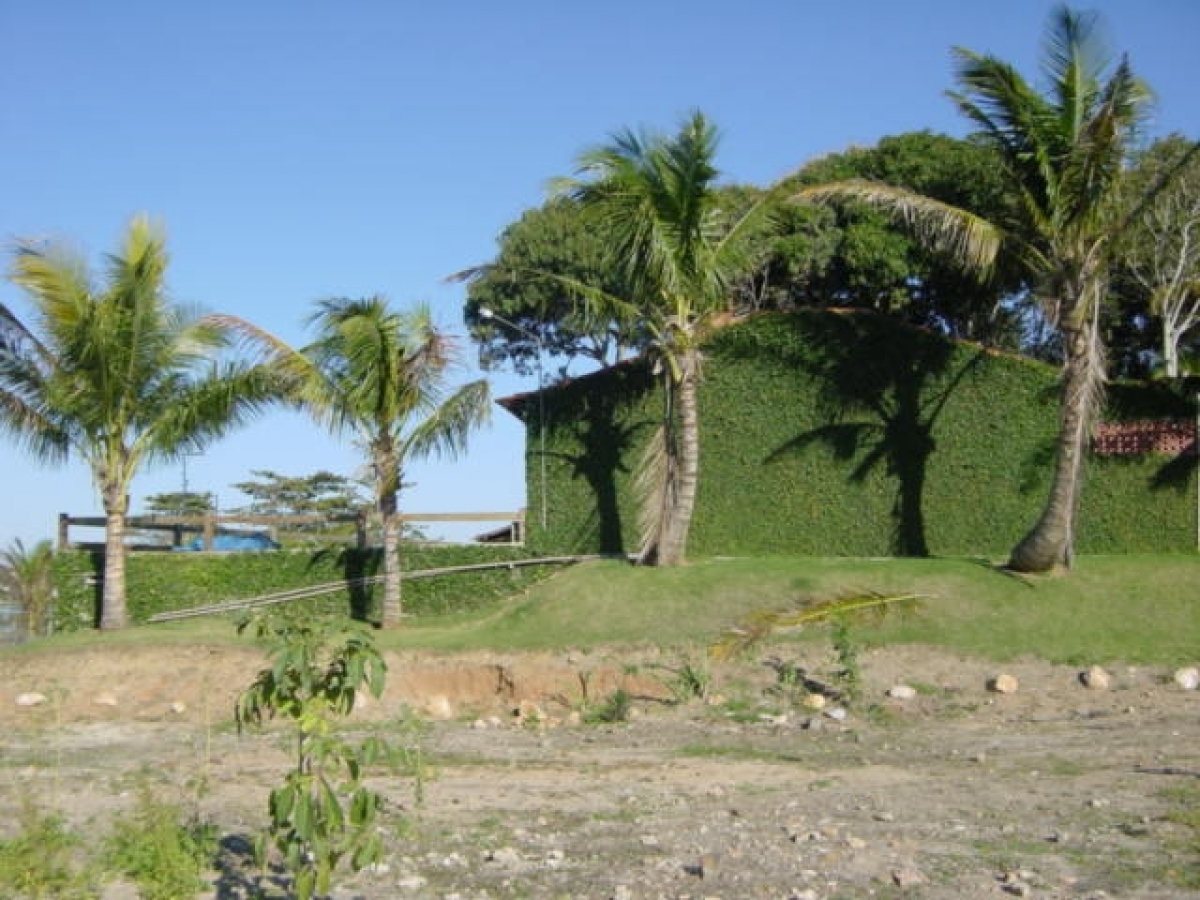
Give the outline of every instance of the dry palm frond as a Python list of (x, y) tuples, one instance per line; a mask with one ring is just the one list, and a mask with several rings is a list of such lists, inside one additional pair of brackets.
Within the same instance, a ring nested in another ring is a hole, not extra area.
[(916, 594), (890, 595), (869, 591), (849, 594), (832, 599), (803, 602), (795, 609), (778, 611), (759, 611), (751, 614), (740, 624), (729, 629), (710, 649), (710, 655), (719, 662), (731, 659), (764, 640), (777, 630), (824, 623), (837, 619), (857, 618), (869, 616), (882, 616), (893, 609), (912, 610), (927, 596)]
[(651, 563), (658, 551), (669, 513), (670, 495), (672, 489), (671, 468), (667, 445), (668, 438), (666, 427), (660, 426), (647, 444), (634, 480), (635, 495), (638, 507), (639, 543), (638, 562), (642, 564)]

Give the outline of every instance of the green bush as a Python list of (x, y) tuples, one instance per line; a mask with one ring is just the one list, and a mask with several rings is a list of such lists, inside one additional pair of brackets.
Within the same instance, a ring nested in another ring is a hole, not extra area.
[[(131, 622), (144, 622), (153, 614), (343, 582), (342, 589), (297, 603), (316, 613), (336, 613), (367, 621), (376, 621), (382, 592), (381, 585), (357, 586), (354, 580), (382, 573), (380, 549), (342, 549), (223, 553), (130, 552), (126, 570), (128, 602)], [(417, 616), (443, 615), (482, 608), (507, 596), (556, 569), (553, 565), (486, 569), (403, 581), (404, 613)], [(103, 569), (102, 552), (71, 551), (55, 553), (54, 576), (56, 589), (55, 630), (68, 631), (94, 627)], [(523, 548), (504, 545), (407, 545), (402, 548), (402, 562), (405, 572), (528, 559), (531, 553)]]

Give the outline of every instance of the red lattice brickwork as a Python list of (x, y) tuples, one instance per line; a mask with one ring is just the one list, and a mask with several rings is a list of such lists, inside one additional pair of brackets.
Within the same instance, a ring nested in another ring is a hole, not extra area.
[(1106, 456), (1158, 454), (1175, 456), (1186, 453), (1193, 455), (1196, 451), (1196, 427), (1195, 422), (1163, 420), (1141, 420), (1116, 423), (1101, 423), (1096, 426), (1093, 437), (1093, 449), (1096, 454)]

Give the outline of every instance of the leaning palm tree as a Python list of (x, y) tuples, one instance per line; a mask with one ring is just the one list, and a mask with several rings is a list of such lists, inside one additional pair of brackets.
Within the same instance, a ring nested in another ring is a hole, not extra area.
[(381, 626), (398, 626), (402, 615), (399, 545), (401, 527), (399, 501), (405, 467), (410, 461), (436, 454), (455, 456), (465, 448), (469, 433), (490, 416), (489, 390), (486, 380), (475, 380), (451, 391), (445, 381), (460, 361), (454, 342), (433, 324), (428, 307), (420, 306), (404, 313), (390, 309), (385, 299), (377, 296), (359, 300), (335, 299), (320, 302), (309, 323), (318, 332), (315, 341), (298, 352), (276, 345), (277, 360), (294, 374), (296, 399), (334, 434), (352, 432), (365, 448), (374, 477), (376, 505), (382, 519), (384, 582)]
[(201, 317), (169, 303), (165, 287), (167, 257), (164, 234), (143, 216), (132, 221), (119, 253), (109, 256), (105, 282), (97, 285), (80, 255), (56, 243), (19, 242), (9, 277), (26, 292), (34, 313), (29, 326), (0, 304), (0, 426), (44, 463), (62, 463), (75, 455), (89, 466), (106, 517), (103, 589), (99, 622), (101, 630), (126, 627), (125, 528), (131, 483), (146, 462), (170, 460), (224, 434), (273, 398), (277, 385), (267, 369), (220, 356), (232, 334), (214, 317)]
[(698, 111), (688, 118), (674, 137), (628, 131), (618, 134), (611, 143), (581, 155), (576, 178), (560, 181), (558, 189), (580, 203), (586, 215), (595, 216), (610, 244), (625, 292), (619, 298), (584, 285), (571, 285), (597, 316), (638, 323), (650, 337), (650, 352), (664, 381), (663, 417), (635, 479), (640, 494), (640, 562), (668, 566), (684, 562), (699, 476), (699, 424), (698, 391), (701, 373), (701, 342), (718, 314), (728, 311), (730, 286), (745, 267), (745, 234), (766, 202), (759, 202), (733, 220), (721, 207), (715, 158), (718, 140), (716, 128)]
[(1048, 500), (1038, 521), (1012, 551), (1009, 566), (1020, 571), (1038, 572), (1071, 565), (1087, 435), (1100, 405), (1104, 378), (1104, 360), (1100, 316), (1116, 240), (1123, 228), (1119, 207), (1122, 178), (1151, 95), (1124, 58), (1113, 66), (1098, 40), (1097, 17), (1061, 8), (1054, 13), (1048, 33), (1044, 64), (1048, 88), (1040, 94), (1012, 66), (992, 56), (956, 48), (957, 80), (961, 89), (948, 95), (979, 130), (979, 138), (998, 150), (1013, 203), (1009, 220), (987, 222), (958, 209), (885, 185), (857, 182), (819, 186), (800, 193), (799, 199), (857, 199), (895, 213), (934, 246), (956, 255), (969, 267), (985, 273), (1000, 253), (1008, 254), (1026, 270), (1031, 291), (1061, 339), (1063, 360), (1056, 461)]

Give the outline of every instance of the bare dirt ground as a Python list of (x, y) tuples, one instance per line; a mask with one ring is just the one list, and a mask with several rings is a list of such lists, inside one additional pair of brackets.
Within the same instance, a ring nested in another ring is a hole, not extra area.
[[(519, 898), (832, 900), (836, 898), (1180, 898), (1200, 896), (1196, 834), (1178, 819), (1200, 802), (1200, 692), (1182, 690), (1167, 671), (1112, 666), (1107, 690), (1084, 688), (1077, 669), (1029, 661), (1003, 666), (902, 647), (863, 655), (863, 698), (841, 719), (801, 705), (798, 694), (780, 689), (776, 670), (757, 661), (715, 668), (709, 701), (676, 702), (669, 688), (676, 659), (611, 659), (588, 655), (433, 658), (390, 656), (388, 691), (356, 714), (350, 725), (421, 749), (425, 777), (380, 773), (371, 783), (388, 797), (385, 866), (340, 879), (335, 898), (470, 900)], [(279, 894), (278, 880), (264, 879), (247, 857), (248, 841), (265, 822), (266, 796), (289, 766), (288, 742), (279, 730), (239, 736), (231, 725), (233, 700), (263, 662), (252, 650), (170, 647), (42, 656), (0, 653), (0, 837), (11, 834), (23, 796), (63, 812), (74, 829), (95, 835), (145, 787), (215, 822), (226, 839), (207, 899)], [(597, 725), (576, 721), (585, 687), (593, 707), (619, 687), (635, 698), (629, 722)], [(1003, 671), (1019, 680), (1015, 694), (990, 692), (987, 682)], [(888, 689), (903, 682), (917, 689), (911, 700), (889, 698)], [(131, 885), (108, 885), (107, 898), (137, 897)], [(22, 706), (30, 692), (43, 693), (46, 702)], [(831, 662), (800, 660), (819, 673)]]

